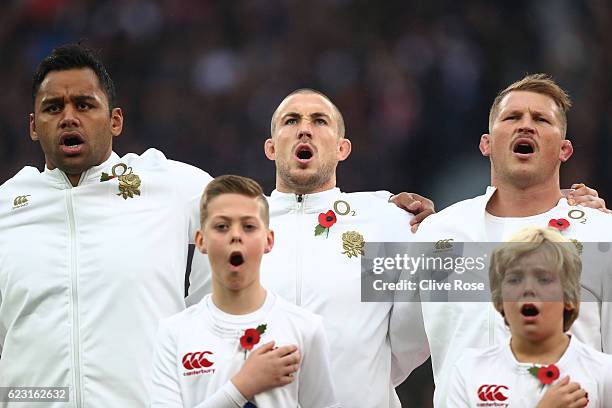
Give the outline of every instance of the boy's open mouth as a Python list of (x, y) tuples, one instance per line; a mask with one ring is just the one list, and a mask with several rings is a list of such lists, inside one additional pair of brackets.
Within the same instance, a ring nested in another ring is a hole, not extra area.
[(526, 317), (533, 317), (538, 315), (539, 314), (539, 310), (538, 309), (535, 305), (531, 304), (524, 304), (521, 309), (521, 314)]
[(229, 261), (232, 266), (239, 266), (244, 263), (244, 259), (243, 255), (239, 252), (237, 251), (235, 251), (231, 253)]

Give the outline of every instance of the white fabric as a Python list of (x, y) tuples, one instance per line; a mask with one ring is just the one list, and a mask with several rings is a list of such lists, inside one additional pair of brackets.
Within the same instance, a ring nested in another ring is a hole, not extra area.
[[(198, 226), (198, 204), (202, 191), (212, 177), (195, 167), (166, 159), (158, 150), (150, 149), (140, 156), (129, 154), (121, 158), (114, 153), (106, 162), (84, 172), (77, 187), (72, 187), (66, 175), (58, 169), (41, 172), (28, 166), (0, 187), (0, 344), (0, 386), (65, 386), (70, 388), (70, 402), (44, 405), (56, 407), (143, 407), (148, 405), (147, 389), (150, 381), (150, 363), (158, 320), (184, 310), (184, 278), (188, 247)], [(100, 182), (101, 172), (112, 174), (111, 169), (116, 163), (125, 163), (141, 180), (140, 195), (125, 199), (120, 195), (118, 178)], [(28, 195), (26, 205), (14, 206), (15, 197)]]
[[(550, 386), (541, 387), (541, 382), (527, 370), (532, 366), (540, 367), (543, 365), (517, 362), (508, 343), (483, 349), (468, 349), (453, 367), (450, 383), (448, 400), (443, 406), (455, 408), (490, 407), (534, 408)], [(577, 382), (588, 394), (589, 403), (587, 408), (602, 408), (609, 407), (612, 400), (612, 356), (594, 350), (572, 337), (568, 347), (556, 365), (560, 373), (559, 378), (552, 383), (554, 384), (569, 375), (571, 382)], [(494, 391), (501, 392), (495, 397)]]
[[(252, 401), (258, 408), (293, 407), (310, 407), (314, 408), (339, 407), (334, 396), (329, 364), (329, 352), (321, 318), (305, 310), (292, 305), (268, 291), (264, 305), (255, 312), (245, 315), (230, 315), (216, 308), (209, 294), (198, 304), (176, 315), (161, 321), (153, 366), (152, 407), (169, 407), (225, 408), (241, 407), (247, 402), (230, 380), (240, 370), (245, 360), (245, 353), (240, 344), (240, 338), (246, 330), (265, 324), (266, 330), (253, 350), (271, 341), (275, 341), (275, 346), (297, 345), (303, 359), (292, 383), (255, 395)], [(196, 361), (203, 355), (207, 362), (196, 367), (189, 364), (185, 367), (183, 360), (192, 361), (193, 353), (206, 352), (197, 356)]]
[[(459, 202), (423, 220), (415, 239), (422, 242), (436, 242), (443, 239), (452, 239), (456, 242), (501, 242), (518, 229), (528, 225), (547, 226), (550, 219), (566, 218), (570, 223), (570, 227), (562, 232), (564, 236), (584, 242), (611, 242), (612, 216), (590, 208), (569, 206), (565, 199), (561, 199), (555, 207), (543, 214), (529, 217), (501, 219), (487, 214), (485, 206), (496, 190), (489, 186), (485, 195)], [(488, 346), (507, 342), (510, 333), (501, 316), (490, 303), (474, 302), (422, 302), (423, 317), (430, 346), (435, 383), (434, 406), (443, 408), (451, 367), (467, 348)], [(602, 291), (611, 289), (612, 270), (611, 263), (612, 249), (600, 254), (591, 252), (594, 246), (585, 246), (583, 270), (590, 269), (581, 282), (583, 300), (579, 317), (570, 330), (578, 339), (597, 350), (612, 353), (612, 312), (609, 301), (612, 294)], [(568, 214), (572, 211), (572, 216), (585, 215), (579, 219), (574, 219)], [(606, 281), (589, 281), (590, 278), (608, 279)]]
[[(287, 300), (322, 316), (330, 344), (332, 373), (339, 402), (346, 407), (380, 408), (400, 405), (394, 389), (395, 380), (406, 376), (428, 358), (429, 352), (419, 305), (414, 303), (361, 302), (361, 279), (360, 256), (350, 258), (344, 253), (342, 235), (349, 231), (359, 232), (366, 242), (405, 242), (413, 239), (409, 223), (412, 216), (389, 202), (390, 193), (343, 193), (335, 188), (324, 192), (300, 196), (274, 191), (269, 200), (271, 215), (271, 227), (275, 232), (275, 246), (271, 252), (264, 256), (262, 264), (262, 284)], [(195, 256), (191, 281), (196, 291), (211, 287), (207, 259)], [(337, 221), (329, 230), (329, 234), (314, 236), (319, 214), (336, 209)], [(390, 327), (390, 318), (392, 312), (395, 317)]]

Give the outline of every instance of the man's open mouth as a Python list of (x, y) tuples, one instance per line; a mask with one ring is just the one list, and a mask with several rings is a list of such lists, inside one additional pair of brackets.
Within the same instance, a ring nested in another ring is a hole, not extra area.
[(514, 153), (523, 154), (531, 154), (535, 152), (535, 146), (533, 141), (529, 139), (518, 139), (520, 140), (516, 141), (513, 147), (513, 151)]
[(79, 133), (74, 132), (70, 132), (68, 133), (64, 133), (60, 138), (60, 145), (68, 147), (73, 147), (78, 146), (84, 143), (84, 139), (83, 138)]
[(298, 159), (302, 161), (306, 161), (312, 158), (313, 156), (313, 148), (306, 144), (302, 144), (297, 147), (295, 154)]

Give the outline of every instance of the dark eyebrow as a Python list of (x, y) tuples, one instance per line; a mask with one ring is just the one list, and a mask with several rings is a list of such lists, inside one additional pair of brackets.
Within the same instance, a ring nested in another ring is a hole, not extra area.
[[(73, 96), (72, 95), (71, 100), (76, 103), (87, 102), (96, 102), (96, 98), (92, 95), (84, 94)], [(40, 106), (46, 106), (56, 104), (64, 105), (64, 97), (59, 96), (57, 97), (51, 97), (47, 99), (43, 99)]]
[(93, 95), (81, 94), (83, 95), (78, 95), (71, 97), (72, 101), (77, 102), (94, 102), (97, 100), (96, 99)]
[(46, 106), (54, 104), (59, 104), (63, 105), (64, 99), (63, 97), (50, 97), (52, 98), (44, 99), (41, 102), (41, 106)]

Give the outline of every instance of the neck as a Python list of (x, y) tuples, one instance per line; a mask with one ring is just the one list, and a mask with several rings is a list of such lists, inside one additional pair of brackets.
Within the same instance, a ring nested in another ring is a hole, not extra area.
[(66, 174), (72, 186), (75, 187), (78, 185), (81, 175), (82, 174)]
[(522, 337), (512, 336), (510, 344), (511, 349), (517, 360), (522, 363), (535, 363), (547, 365), (557, 363), (563, 355), (569, 345), (570, 340), (569, 336), (561, 332), (542, 341), (535, 341)]
[[(535, 215), (543, 213), (555, 207), (562, 196), (557, 179), (557, 183), (550, 183), (525, 187), (518, 187), (502, 183), (496, 185), (497, 189), (487, 204), (487, 211), (494, 216), (505, 217), (523, 217)], [(493, 179), (492, 183), (496, 183)]]
[(327, 191), (332, 189), (336, 187), (336, 183), (335, 178), (329, 182), (323, 185), (315, 187), (307, 186), (302, 186), (295, 184), (290, 185), (277, 178), (276, 183), (276, 191), (283, 193), (290, 193), (302, 195), (308, 194), (312, 194)]
[(266, 298), (266, 290), (257, 282), (247, 288), (240, 290), (231, 290), (220, 287), (213, 282), (213, 289), (212, 300), (216, 307), (226, 313), (236, 315), (242, 315), (254, 312), (263, 306)]

